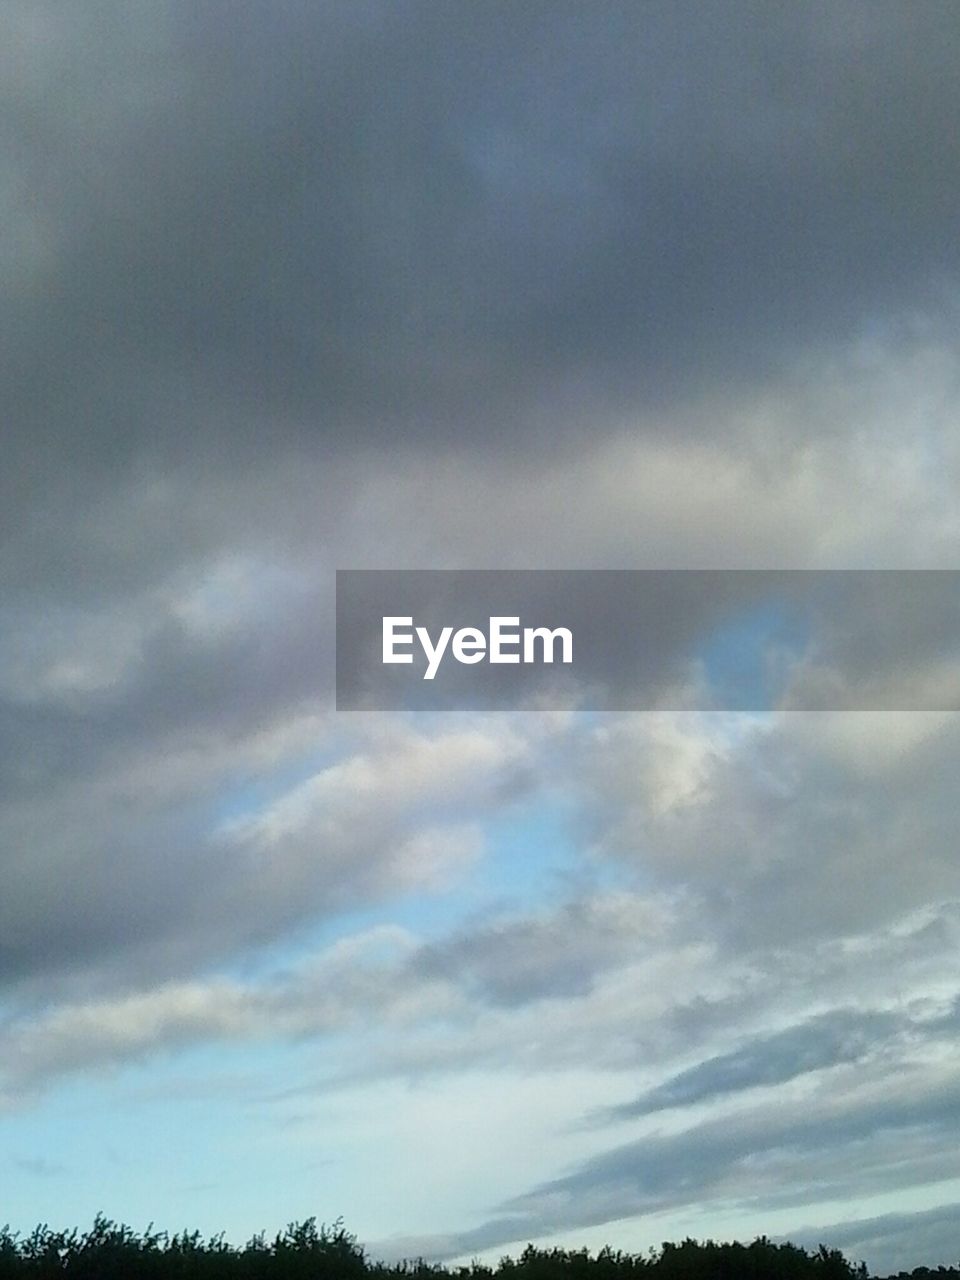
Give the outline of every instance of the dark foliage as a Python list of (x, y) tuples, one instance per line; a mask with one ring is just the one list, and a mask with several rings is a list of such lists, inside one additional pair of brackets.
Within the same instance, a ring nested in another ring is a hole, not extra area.
[[(822, 1246), (814, 1254), (789, 1243), (774, 1243), (762, 1237), (750, 1244), (685, 1241), (640, 1255), (604, 1248), (594, 1255), (585, 1250), (539, 1249), (529, 1245), (517, 1258), (503, 1257), (495, 1267), (479, 1263), (452, 1268), (417, 1260), (391, 1265), (371, 1261), (340, 1221), (318, 1227), (314, 1218), (290, 1225), (269, 1242), (261, 1233), (239, 1248), (228, 1244), (221, 1235), (205, 1239), (196, 1232), (166, 1233), (149, 1228), (141, 1234), (98, 1215), (89, 1231), (56, 1231), (43, 1224), (24, 1237), (5, 1228), (0, 1231), (0, 1280), (52, 1280), (55, 1276), (78, 1280), (641, 1280), (747, 1280), (867, 1280), (866, 1266), (849, 1262), (840, 1252)], [(915, 1270), (910, 1280), (960, 1280), (960, 1270)]]

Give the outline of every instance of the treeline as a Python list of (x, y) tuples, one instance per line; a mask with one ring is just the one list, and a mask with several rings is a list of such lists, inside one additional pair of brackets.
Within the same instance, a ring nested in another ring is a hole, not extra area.
[[(239, 1247), (229, 1244), (222, 1234), (204, 1239), (198, 1232), (165, 1233), (149, 1228), (140, 1234), (99, 1214), (89, 1231), (56, 1231), (43, 1224), (26, 1236), (3, 1228), (0, 1232), (0, 1280), (49, 1280), (65, 1276), (75, 1280), (641, 1280), (807, 1280), (868, 1280), (866, 1266), (849, 1262), (840, 1251), (822, 1246), (816, 1252), (761, 1237), (750, 1244), (685, 1241), (640, 1255), (604, 1248), (598, 1251), (526, 1248), (518, 1257), (503, 1257), (494, 1267), (474, 1261), (470, 1266), (449, 1267), (417, 1260), (390, 1265), (370, 1259), (340, 1221), (318, 1227), (314, 1218), (292, 1225), (269, 1241), (262, 1233)], [(916, 1279), (960, 1280), (960, 1270), (922, 1269), (910, 1273)]]

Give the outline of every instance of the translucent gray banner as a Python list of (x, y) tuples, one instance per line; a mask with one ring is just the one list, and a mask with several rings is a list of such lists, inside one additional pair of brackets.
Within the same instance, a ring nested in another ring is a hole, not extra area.
[(568, 705), (595, 710), (877, 710), (960, 710), (960, 570), (708, 570), (432, 571), (342, 570), (337, 572), (336, 651), (337, 708), (343, 710), (500, 710)]

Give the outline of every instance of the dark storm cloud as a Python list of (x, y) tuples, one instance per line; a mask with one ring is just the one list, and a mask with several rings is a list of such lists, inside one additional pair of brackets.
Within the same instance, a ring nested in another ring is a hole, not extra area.
[(607, 411), (775, 367), (783, 355), (849, 336), (863, 319), (921, 304), (939, 310), (958, 266), (952, 214), (959, 201), (955, 119), (960, 99), (951, 59), (958, 23), (953, 5), (767, 5), (377, 4), (183, 4), (83, 7), (74, 12), (40, 4), (34, 26), (12, 11), (9, 44), (18, 65), (4, 96), (13, 148), (6, 163), (21, 217), (36, 226), (13, 281), (3, 354), (7, 420), (18, 485), (75, 469), (94, 477), (138, 460), (261, 454), (288, 442), (349, 448), (358, 434), (376, 442), (473, 440), (508, 449), (531, 427), (552, 435), (571, 419), (590, 430)]
[[(4, 587), (3, 639), (23, 631), (22, 649), (72, 661), (87, 616), (102, 617), (107, 632), (135, 631), (129, 670), (105, 648), (108, 694), (38, 694), (4, 647), (2, 786), (36, 788), (89, 771), (143, 741), (165, 751), (171, 726), (203, 735), (269, 720), (320, 686), (330, 647), (323, 552), (356, 563), (368, 520), (344, 516), (376, 459), (417, 444), (425, 476), (444, 488), (435, 464), (445, 449), (482, 447), (500, 465), (482, 479), (484, 515), (520, 535), (536, 469), (498, 511), (499, 484), (525, 440), (553, 443), (574, 426), (595, 446), (620, 408), (733, 384), (855, 330), (866, 315), (921, 305), (946, 324), (956, 245), (948, 215), (956, 205), (956, 78), (948, 74), (954, 8), (855, 5), (788, 5), (354, 4), (85, 3), (66, 8), (42, 1), (7, 6), (1, 57), (9, 252), (0, 253), (7, 319), (0, 341), (4, 404), (0, 571)], [(167, 589), (171, 577), (249, 547), (311, 564), (303, 596), (219, 638), (200, 641), (148, 593)], [(417, 560), (460, 516), (442, 492), (408, 552)], [(540, 539), (546, 549), (582, 493), (562, 483)], [(378, 557), (416, 513), (401, 511), (374, 528)], [(687, 421), (706, 437), (730, 431), (708, 410)], [(604, 490), (578, 515), (585, 530), (601, 519)], [(374, 516), (390, 503), (390, 487), (374, 492)], [(424, 507), (409, 479), (402, 499)]]

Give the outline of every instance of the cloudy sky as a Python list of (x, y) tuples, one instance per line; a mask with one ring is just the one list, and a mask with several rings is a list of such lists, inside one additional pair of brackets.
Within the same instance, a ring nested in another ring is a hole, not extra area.
[[(586, 714), (573, 706), (480, 714), (338, 713), (333, 709), (333, 587), (336, 568), (960, 568), (960, 235), (960, 14), (954, 0), (598, 0), (7, 0), (0, 21), (3, 464), (0, 468), (0, 1221), (86, 1225), (98, 1209), (128, 1222), (248, 1235), (311, 1214), (344, 1220), (377, 1255), (493, 1256), (531, 1240), (640, 1249), (674, 1237), (778, 1235), (837, 1244), (881, 1270), (960, 1256), (960, 871), (957, 812), (960, 715), (951, 712)], [(922, 649), (899, 658), (898, 680), (936, 681)]]

